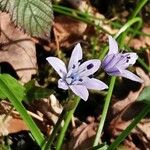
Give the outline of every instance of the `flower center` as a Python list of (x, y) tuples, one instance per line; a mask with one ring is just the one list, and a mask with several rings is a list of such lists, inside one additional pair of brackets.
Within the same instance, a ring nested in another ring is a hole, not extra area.
[(82, 80), (77, 73), (73, 73), (68, 77), (66, 77), (66, 80), (67, 84), (70, 84), (68, 85), (73, 84), (77, 81), (83, 82), (82, 81)]

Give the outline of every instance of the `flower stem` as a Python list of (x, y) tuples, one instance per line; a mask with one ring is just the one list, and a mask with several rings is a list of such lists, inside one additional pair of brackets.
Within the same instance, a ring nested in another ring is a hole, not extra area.
[(106, 33), (111, 35), (111, 33), (104, 28), (98, 24), (95, 23), (95, 20), (99, 21), (103, 21), (104, 20), (100, 18), (96, 18), (95, 16), (90, 15), (87, 13), (85, 13), (81, 11), (74, 9), (73, 9), (59, 5), (54, 5), (53, 3), (53, 11), (58, 13), (63, 14), (67, 16), (69, 16), (78, 20), (82, 21), (95, 27), (96, 27), (97, 30), (100, 30)]
[(66, 111), (67, 110), (63, 109), (62, 113), (61, 113), (57, 122), (52, 133), (48, 139), (46, 144), (44, 150), (47, 150), (51, 148), (51, 144), (52, 144), (55, 138), (56, 134), (58, 131), (60, 127), (62, 120), (63, 120), (66, 113)]
[(97, 146), (99, 142), (100, 137), (102, 133), (103, 128), (106, 118), (110, 102), (111, 98), (115, 83), (116, 77), (111, 77), (111, 79), (109, 87), (108, 93), (105, 99), (105, 102), (101, 118), (97, 132), (96, 137), (94, 141), (94, 142), (93, 146)]
[(138, 61), (143, 67), (146, 71), (150, 72), (150, 68), (139, 56)]
[(148, 105), (146, 105), (144, 109), (138, 114), (140, 115), (137, 115), (131, 124), (119, 135), (113, 143), (109, 146), (107, 150), (113, 150), (126, 138), (131, 131), (138, 123), (139, 121), (140, 123), (140, 120), (146, 116), (146, 115), (150, 110), (150, 104)]
[(66, 118), (64, 122), (64, 125), (59, 135), (58, 140), (56, 146), (56, 150), (60, 150), (65, 136), (65, 134), (67, 130), (69, 124), (74, 112), (75, 112), (76, 109), (79, 103), (80, 99), (80, 97), (76, 97), (74, 101), (74, 108), (72, 108), (72, 109), (68, 111)]
[(131, 15), (129, 19), (136, 17), (139, 12), (140, 12), (143, 7), (148, 1), (149, 0), (139, 0), (139, 1)]

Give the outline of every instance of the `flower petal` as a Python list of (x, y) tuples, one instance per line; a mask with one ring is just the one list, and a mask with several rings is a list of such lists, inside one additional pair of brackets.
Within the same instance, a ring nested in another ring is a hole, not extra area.
[(105, 55), (107, 56), (103, 59), (101, 67), (104, 68), (108, 66), (114, 58), (116, 55), (115, 54), (111, 54), (109, 55)]
[(47, 57), (46, 59), (49, 63), (59, 75), (62, 79), (67, 73), (66, 67), (63, 61), (56, 57)]
[(78, 70), (78, 74), (80, 77), (84, 76), (88, 76), (94, 74), (99, 68), (101, 64), (101, 61), (97, 59), (93, 59), (88, 61), (87, 61), (80, 65)]
[(103, 82), (97, 79), (93, 78), (86, 77), (88, 78), (84, 79), (83, 85), (85, 85), (87, 89), (100, 90), (102, 90), (108, 88), (108, 86)]
[(113, 38), (112, 37), (112, 36), (107, 37), (109, 38), (109, 51), (107, 55), (113, 54), (117, 54), (118, 52), (118, 45), (115, 39)]
[(89, 93), (86, 87), (82, 85), (71, 85), (69, 86), (72, 91), (78, 96), (84, 100), (86, 101), (88, 99), (89, 95)]
[[(111, 69), (115, 68), (117, 66), (117, 62), (118, 63), (122, 60), (123, 56), (122, 53), (117, 53), (119, 54), (115, 54), (112, 59), (111, 59), (109, 63), (108, 62), (106, 66), (106, 62), (105, 62), (105, 66), (104, 65), (102, 66), (104, 70), (106, 70), (106, 72), (110, 70)], [(108, 56), (109, 57), (111, 55), (107, 55), (104, 61), (105, 61), (106, 61), (106, 60)], [(108, 58), (108, 59), (109, 59), (110, 58)], [(104, 63), (103, 62), (103, 64), (104, 64)], [(103, 67), (103, 66), (104, 66), (104, 67)]]
[(133, 73), (127, 70), (120, 70), (120, 72), (118, 72), (114, 75), (124, 77), (137, 82), (143, 83), (144, 81), (143, 80)]
[(70, 60), (68, 66), (68, 72), (71, 68), (78, 67), (79, 66), (79, 62), (82, 58), (82, 49), (80, 43), (78, 43), (73, 50), (73, 52), (72, 52)]
[(136, 53), (130, 52), (132, 53), (124, 53), (123, 55), (126, 59), (125, 63), (122, 65), (121, 66), (118, 62), (117, 68), (125, 69), (130, 66), (134, 64), (135, 64), (136, 60), (138, 59), (138, 55)]
[(69, 88), (67, 84), (64, 80), (60, 79), (58, 81), (58, 88), (60, 88), (66, 90)]

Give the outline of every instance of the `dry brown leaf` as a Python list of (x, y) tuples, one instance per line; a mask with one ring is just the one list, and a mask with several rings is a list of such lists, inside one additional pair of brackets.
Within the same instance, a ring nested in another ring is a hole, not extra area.
[(10, 102), (3, 100), (1, 100), (0, 103), (0, 136), (2, 135), (4, 136), (5, 134), (5, 136), (9, 134), (19, 132), (24, 130), (28, 130), (28, 129), (23, 120), (19, 117), (19, 113), (16, 115), (12, 109), (11, 114), (9, 114), (11, 107), (11, 106)]
[(144, 81), (144, 87), (150, 86), (150, 76), (149, 75), (145, 73), (143, 69), (139, 67), (136, 67), (136, 71), (139, 77), (143, 79)]
[(22, 119), (18, 118), (13, 118), (8, 121), (9, 126), (8, 130), (9, 134), (12, 133), (20, 132), (21, 131), (26, 131), (24, 130), (28, 131), (28, 129), (25, 123)]
[(14, 69), (18, 75), (21, 79), (22, 82), (26, 82), (30, 80), (32, 75), (36, 73), (37, 66), (36, 65), (36, 56), (35, 45), (29, 36), (27, 35), (22, 31), (15, 27), (15, 25), (10, 21), (10, 17), (8, 14), (0, 12), (0, 55), (0, 63), (5, 62), (9, 63)]
[(51, 48), (56, 49), (55, 42), (56, 40), (59, 44), (59, 47), (67, 47), (67, 48), (71, 46), (75, 43), (76, 43), (81, 40), (82, 40), (82, 37), (87, 27), (87, 24), (84, 23), (71, 18), (66, 16), (56, 16), (54, 22), (54, 27), (55, 41), (52, 41), (51, 45), (50, 43)]
[(145, 73), (143, 69), (139, 67), (136, 67), (136, 72), (140, 78), (141, 78), (145, 81), (144, 82), (140, 88), (141, 89), (139, 89), (136, 91), (129, 91), (129, 93), (126, 98), (122, 99), (118, 99), (114, 98), (113, 100), (114, 102), (112, 108), (114, 112), (114, 114), (119, 112), (123, 110), (125, 107), (134, 102), (135, 102), (138, 97), (140, 93), (143, 89), (144, 87), (149, 86), (150, 86), (150, 77), (149, 75)]
[(66, 143), (64, 144), (63, 149), (64, 150), (71, 150), (69, 149), (81, 150), (91, 148), (96, 134), (96, 131), (98, 124), (94, 122), (92, 122), (88, 124), (84, 123), (83, 123), (78, 127), (74, 129), (73, 130), (71, 134), (71, 140), (70, 140)]
[[(150, 47), (150, 37), (149, 36), (145, 36), (143, 35), (142, 37), (142, 34), (139, 38), (135, 38), (131, 40), (130, 45), (132, 47), (135, 49), (146, 48), (146, 47)], [(142, 32), (146, 33), (150, 33), (150, 26), (149, 25), (145, 25), (142, 30)]]
[[(135, 102), (133, 103), (128, 105), (122, 112), (118, 113), (118, 115), (113, 119), (112, 120), (109, 125), (109, 133), (110, 133), (112, 138), (111, 141), (113, 141), (116, 136), (120, 135), (121, 132), (125, 130), (132, 121), (133, 118), (140, 113), (141, 109), (142, 109), (146, 106), (143, 104), (143, 105), (140, 103), (135, 103)], [(129, 146), (130, 147), (134, 149), (140, 149), (142, 147), (144, 148), (141, 150), (148, 150), (150, 147), (150, 132), (149, 134), (150, 126), (150, 119), (148, 118), (145, 119), (142, 119), (137, 125), (137, 127), (132, 130), (129, 136), (125, 140), (123, 145)], [(135, 142), (138, 139), (140, 142), (140, 144)]]
[[(36, 114), (37, 114), (43, 118), (43, 121), (40, 121), (39, 119), (35, 119), (38, 121), (38, 125), (39, 125), (42, 131), (48, 135), (52, 132), (52, 130), (58, 119), (60, 114), (61, 113), (63, 108), (62, 106), (53, 94), (48, 98), (45, 98), (40, 100), (36, 100), (31, 103), (28, 109), (32, 112)], [(63, 123), (63, 120), (61, 125), (63, 125), (64, 121)]]
[(18, 118), (14, 118), (11, 116), (6, 116), (8, 117), (4, 120), (2, 119), (4, 119), (6, 115), (5, 114), (1, 114), (3, 115), (0, 115), (0, 136), (5, 136), (12, 133), (16, 133), (22, 131), (26, 131), (24, 130), (28, 131), (28, 129), (26, 125), (22, 119)]
[[(150, 84), (150, 78), (141, 68), (137, 67), (136, 70), (137, 73), (139, 77), (141, 77), (144, 81), (144, 83), (138, 91), (134, 92), (135, 91), (130, 91), (127, 97), (121, 100), (115, 100), (115, 103), (113, 104), (111, 113), (112, 113), (112, 111), (115, 116), (115, 118), (112, 118), (112, 120), (108, 126), (109, 128), (109, 133), (111, 134), (112, 140), (117, 136), (124, 130), (125, 130), (127, 126), (131, 123), (132, 119), (143, 109), (144, 105), (143, 103), (143, 105), (140, 103), (136, 102), (136, 100), (140, 93), (143, 89), (145, 86), (149, 86)], [(137, 127), (133, 129), (131, 133), (124, 142), (124, 144), (122, 144), (126, 147), (130, 147), (132, 149), (138, 149), (142, 148), (140, 147), (142, 144), (143, 150), (146, 150), (150, 148), (148, 145), (150, 145), (149, 132), (148, 133), (150, 125), (149, 124), (145, 125), (142, 123), (144, 119), (137, 125)], [(138, 145), (133, 141), (136, 139), (135, 136), (142, 142)], [(146, 120), (148, 121), (147, 118)]]
[(12, 120), (12, 118), (13, 117), (9, 116), (4, 120), (6, 121), (2, 120), (5, 118), (5, 114), (1, 114), (3, 115), (0, 115), (0, 136), (5, 136), (9, 134), (8, 127), (10, 126), (9, 122), (11, 118)]
[(150, 131), (149, 133), (150, 129), (150, 118), (145, 118), (147, 119), (142, 119), (140, 123), (138, 125), (137, 123), (138, 130), (139, 128), (141, 132), (142, 131), (146, 136), (148, 140), (149, 139), (150, 141)]
[(140, 150), (140, 149), (136, 147), (136, 146), (133, 142), (129, 140), (125, 140), (122, 146), (121, 144), (118, 149), (125, 150)]
[(121, 111), (127, 106), (132, 103), (135, 102), (143, 88), (142, 86), (140, 89), (141, 90), (139, 90), (136, 92), (130, 91), (127, 97), (124, 99), (116, 101), (116, 103), (114, 103), (112, 107), (114, 112), (117, 113)]

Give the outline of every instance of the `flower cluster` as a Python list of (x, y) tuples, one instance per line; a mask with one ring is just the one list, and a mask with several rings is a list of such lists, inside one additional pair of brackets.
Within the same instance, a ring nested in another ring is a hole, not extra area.
[(100, 60), (96, 59), (89, 60), (83, 63), (81, 63), (82, 57), (82, 49), (80, 45), (81, 44), (77, 44), (74, 49), (71, 56), (67, 69), (64, 63), (64, 62), (59, 59), (55, 57), (48, 57), (47, 60), (52, 66), (59, 75), (62, 78), (58, 80), (58, 87), (63, 89), (66, 90), (70, 88), (73, 92), (84, 100), (87, 100), (89, 95), (88, 90), (86, 89), (91, 89), (102, 90), (108, 88), (108, 87), (106, 84), (99, 80), (94, 78), (90, 78), (91, 74), (92, 75), (100, 68), (101, 62)]
[[(45, 59), (51, 64), (51, 65), (58, 74), (59, 74), (60, 78), (58, 81), (58, 87), (65, 90), (70, 89), (77, 95), (86, 101), (88, 98), (89, 94), (88, 89), (98, 90), (102, 90), (108, 88), (108, 86), (103, 82), (95, 78), (91, 77), (100, 67), (101, 65), (101, 61), (98, 59), (92, 59), (87, 61), (83, 63), (81, 63), (82, 57), (82, 49), (80, 45), (81, 44), (77, 44), (74, 49), (71, 55), (71, 57), (67, 68), (63, 61), (56, 57), (49, 57)], [(118, 52), (118, 46), (116, 41), (110, 36), (109, 37), (109, 51), (108, 53), (102, 62), (102, 68), (106, 71), (107, 74), (115, 76), (121, 76), (139, 82), (144, 82), (140, 78), (131, 72), (127, 70), (126, 69), (126, 68), (135, 63), (138, 57), (136, 53), (125, 53), (123, 54)]]

